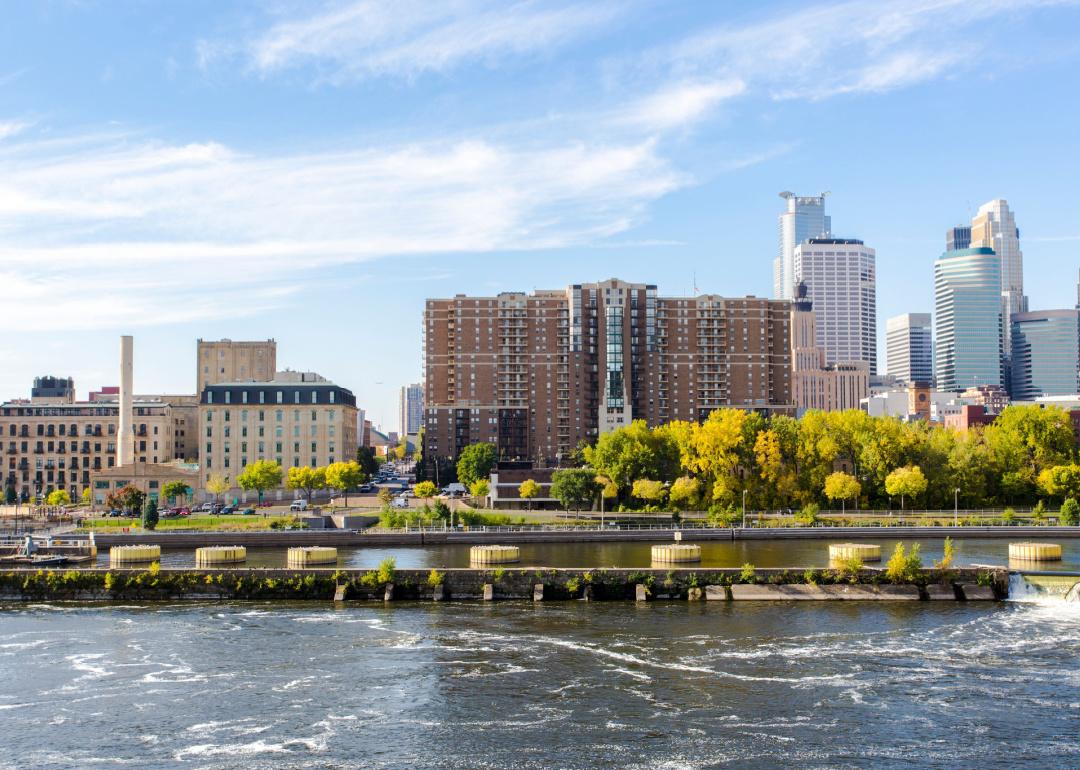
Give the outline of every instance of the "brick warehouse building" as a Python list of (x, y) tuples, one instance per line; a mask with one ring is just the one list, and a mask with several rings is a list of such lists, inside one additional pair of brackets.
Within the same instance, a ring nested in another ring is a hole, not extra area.
[(454, 459), (468, 443), (495, 443), (503, 460), (529, 460), (538, 465), (555, 465), (581, 442), (640, 418), (654, 426), (674, 420), (701, 420), (718, 407), (730, 407), (793, 414), (790, 349), (790, 301), (705, 295), (690, 298), (658, 297), (656, 286), (610, 279), (599, 283), (575, 284), (561, 290), (539, 290), (529, 295), (512, 291), (493, 297), (465, 297), (427, 300), (424, 314), (425, 460)]

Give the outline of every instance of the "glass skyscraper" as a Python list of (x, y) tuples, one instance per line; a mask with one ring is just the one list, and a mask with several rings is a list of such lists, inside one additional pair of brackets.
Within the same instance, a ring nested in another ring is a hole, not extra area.
[(1013, 346), (1011, 377), (1012, 384), (1011, 395), (1014, 400), (1032, 400), (1041, 396), (1071, 395), (1080, 393), (1078, 378), (1080, 371), (1080, 309), (1042, 311), (1014, 314), (1011, 321)]
[(1003, 386), (1002, 355), (1003, 326), (1001, 294), (1001, 260), (992, 248), (979, 247), (945, 252), (935, 263), (935, 369), (937, 388), (943, 391), (959, 391), (978, 385)]
[(829, 237), (831, 230), (831, 217), (825, 215), (825, 192), (818, 196), (797, 196), (791, 192), (786, 191), (779, 194), (786, 200), (787, 210), (779, 216), (779, 252), (774, 262), (774, 299), (793, 299), (795, 286), (798, 281), (794, 268), (794, 253), (797, 246), (811, 238)]

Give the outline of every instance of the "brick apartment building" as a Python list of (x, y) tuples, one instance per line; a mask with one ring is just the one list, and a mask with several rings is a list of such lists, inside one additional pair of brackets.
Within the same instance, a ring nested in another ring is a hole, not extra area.
[(575, 284), (560, 290), (427, 300), (424, 315), (425, 459), (453, 459), (471, 442), (492, 442), (504, 460), (527, 460), (539, 465), (556, 464), (581, 442), (640, 418), (654, 426), (674, 420), (701, 420), (718, 407), (729, 407), (792, 414), (790, 330), (790, 301), (754, 298), (724, 298), (712, 294), (686, 298), (658, 297), (656, 286), (611, 279), (599, 283)]

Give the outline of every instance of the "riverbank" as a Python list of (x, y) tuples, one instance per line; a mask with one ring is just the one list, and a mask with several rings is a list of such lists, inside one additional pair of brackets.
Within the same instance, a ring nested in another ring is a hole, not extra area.
[(11, 570), (0, 573), (0, 601), (223, 600), (425, 601), (522, 599), (541, 600), (720, 600), (989, 600), (1008, 596), (1008, 573), (1003, 569), (976, 568), (919, 570), (912, 579), (894, 583), (880, 570), (863, 568), (856, 573), (830, 569), (755, 569), (749, 565), (741, 569), (599, 569), (521, 568), (397, 570), (390, 564), (373, 570), (307, 569), (212, 569), (170, 570), (158, 568), (95, 570)]

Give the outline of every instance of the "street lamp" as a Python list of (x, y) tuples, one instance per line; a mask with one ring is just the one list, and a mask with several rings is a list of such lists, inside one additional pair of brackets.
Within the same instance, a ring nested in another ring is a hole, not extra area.
[(958, 526), (958, 496), (960, 489), (955, 487), (954, 492), (954, 527)]
[(742, 492), (742, 515), (743, 523), (742, 525), (745, 530), (746, 526), (746, 497), (748, 490), (744, 489)]

